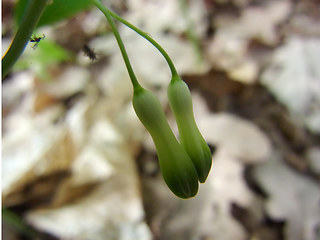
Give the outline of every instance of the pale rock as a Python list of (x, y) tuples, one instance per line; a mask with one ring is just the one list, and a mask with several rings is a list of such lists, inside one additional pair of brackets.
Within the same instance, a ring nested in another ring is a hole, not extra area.
[[(199, 192), (199, 195), (206, 196), (207, 200), (205, 206), (200, 213), (200, 223), (198, 226), (198, 234), (201, 234), (205, 236), (209, 236), (213, 239), (231, 239), (246, 239), (247, 235), (245, 231), (238, 221), (235, 220), (231, 214), (231, 204), (236, 203), (245, 208), (250, 208), (250, 206), (255, 200), (254, 196), (247, 186), (243, 178), (244, 167), (240, 161), (230, 156), (227, 150), (220, 148), (213, 157), (213, 163), (211, 171), (206, 182), (206, 186), (202, 185)], [(206, 224), (209, 222), (213, 222), (216, 224), (210, 225)]]
[(248, 43), (246, 39), (234, 37), (230, 37), (228, 33), (223, 31), (218, 31), (212, 42), (209, 44), (208, 57), (209, 61), (215, 68), (225, 70), (230, 78), (234, 80), (239, 81), (246, 84), (250, 84), (254, 83), (258, 75), (258, 69), (259, 71), (258, 63), (248, 57), (247, 47)]
[(253, 84), (255, 81), (259, 71), (257, 64), (252, 61), (248, 60), (246, 61), (244, 61), (243, 64), (241, 64), (236, 67), (229, 72), (228, 73), (229, 77), (234, 80), (247, 84)]
[(137, 239), (147, 240), (151, 239), (151, 234), (149, 229), (144, 220), (144, 213), (140, 194), (139, 183), (134, 165), (134, 160), (127, 150), (126, 145), (116, 143), (111, 146), (107, 145), (103, 150), (97, 146), (104, 155), (108, 156), (108, 164), (111, 164), (113, 168), (113, 174), (109, 177), (99, 186), (92, 191), (88, 196), (84, 197), (73, 203), (54, 209), (40, 209), (31, 211), (27, 215), (28, 222), (39, 230), (47, 232), (64, 239), (116, 239), (124, 240)]
[(8, 81), (3, 82), (2, 87), (2, 101), (3, 107), (8, 107), (12, 108), (15, 105), (19, 105), (25, 94), (31, 91), (34, 86), (34, 75), (29, 71), (25, 71), (16, 74)]
[[(123, 104), (123, 100), (127, 98), (132, 96), (132, 87), (130, 78), (126, 69), (120, 52), (118, 52), (111, 56), (109, 65), (103, 69), (99, 72), (96, 79), (98, 87), (103, 93), (106, 97), (106, 100), (113, 101), (114, 108), (118, 108), (119, 106)], [(121, 98), (118, 96), (122, 96)], [(116, 47), (116, 45), (113, 46)]]
[(90, 107), (94, 107), (93, 106), (87, 98), (84, 99), (79, 101), (67, 112), (65, 120), (66, 126), (67, 126), (72, 138), (76, 148), (80, 150), (84, 145), (86, 143), (89, 125)]
[(224, 16), (220, 18), (218, 18), (215, 24), (220, 29), (228, 34), (232, 38), (244, 39), (248, 40), (252, 39), (256, 39), (264, 43), (269, 45), (273, 45), (278, 42), (278, 38), (276, 32), (277, 25), (286, 20), (292, 10), (292, 6), (290, 1), (271, 1), (263, 6), (251, 6), (244, 9), (240, 17), (241, 18), (232, 18)]
[(127, 6), (130, 11), (125, 17), (129, 22), (133, 23), (137, 23), (142, 25), (144, 30), (152, 34), (151, 32), (162, 32), (168, 30), (179, 34), (187, 30), (188, 22), (188, 17), (195, 27), (193, 28), (197, 35), (204, 34), (206, 25), (205, 20), (205, 14), (206, 10), (204, 4), (200, 1), (194, 0), (188, 1), (187, 18), (184, 14), (181, 5), (182, 3), (178, 1), (165, 0), (160, 2), (159, 1), (149, 0), (146, 1), (142, 0), (130, 0), (127, 2)]
[(238, 38), (229, 33), (222, 30), (218, 30), (214, 38), (209, 45), (208, 56), (210, 62), (217, 68), (227, 69), (231, 69), (238, 65), (242, 62), (246, 55), (247, 48), (248, 42), (244, 39)]
[(96, 121), (91, 128), (89, 134), (89, 141), (97, 146), (106, 146), (110, 144), (118, 144), (123, 143), (123, 139), (119, 132), (110, 121), (106, 118), (100, 118), (102, 119), (97, 119)]
[(216, 30), (214, 38), (210, 41), (206, 55), (210, 63), (216, 68), (226, 71), (228, 75), (232, 79), (243, 82), (243, 83), (252, 84), (258, 76), (260, 67), (260, 63), (250, 54), (249, 43), (253, 40), (258, 40), (263, 43), (269, 45), (275, 45), (279, 40), (276, 31), (278, 25), (286, 20), (291, 11), (291, 3), (288, 1), (273, 1), (261, 6), (251, 6), (244, 9), (240, 17), (236, 17), (228, 15), (217, 16), (214, 23)]
[(285, 220), (286, 223), (285, 232), (286, 239), (291, 240), (314, 240), (319, 239), (319, 234), (316, 229), (319, 229), (320, 223), (320, 208), (319, 204), (320, 200), (320, 192), (319, 185), (310, 178), (299, 174), (287, 166), (279, 154), (275, 152), (269, 161), (255, 167), (254, 175), (258, 182), (268, 194), (268, 198), (266, 204), (266, 209), (270, 217), (277, 220)]
[(204, 137), (208, 143), (215, 145), (219, 148), (223, 148), (229, 155), (246, 163), (253, 163), (262, 161), (267, 159), (271, 152), (271, 144), (267, 136), (256, 126), (250, 122), (229, 114), (222, 113), (220, 114), (212, 114), (202, 119), (198, 122), (198, 126)]
[(264, 84), (280, 102), (287, 106), (293, 117), (293, 120), (297, 123), (302, 123), (310, 130), (316, 133), (320, 133), (320, 71), (319, 67), (320, 57), (320, 41), (317, 39), (303, 39), (296, 37), (290, 37), (283, 46), (276, 50), (270, 65), (266, 69), (262, 75), (261, 80), (262, 84)]
[(2, 196), (4, 197), (15, 190), (15, 189), (24, 185), (43, 175), (59, 170), (68, 169), (74, 158), (74, 152), (71, 140), (66, 130), (62, 127), (48, 127), (40, 129), (31, 121), (20, 127), (20, 134), (9, 134), (3, 138), (2, 167)]
[(72, 168), (72, 174), (71, 181), (74, 186), (95, 182), (106, 180), (111, 177), (114, 172), (113, 167), (108, 163), (107, 156), (103, 155), (103, 154), (97, 147), (90, 145), (84, 147), (84, 149), (80, 152), (78, 156), (74, 161)]
[(97, 8), (93, 8), (93, 10), (88, 13), (85, 17), (85, 19), (81, 22), (83, 31), (88, 35), (94, 35), (98, 32), (100, 25), (100, 24), (103, 20), (105, 23), (106, 19), (102, 12)]
[(85, 90), (85, 88), (90, 79), (90, 75), (87, 69), (86, 69), (79, 67), (74, 66), (66, 69), (54, 82), (50, 82), (45, 85), (44, 84), (44, 89), (50, 94), (58, 98), (62, 98), (67, 97), (81, 91)]

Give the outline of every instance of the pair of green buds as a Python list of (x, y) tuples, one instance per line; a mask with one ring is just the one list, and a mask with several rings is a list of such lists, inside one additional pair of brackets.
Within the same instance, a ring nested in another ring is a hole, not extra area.
[(180, 138), (180, 144), (177, 140), (169, 126), (163, 110), (159, 101), (155, 95), (149, 91), (141, 87), (134, 89), (133, 106), (137, 115), (142, 123), (151, 135), (155, 144), (162, 174), (165, 181), (172, 192), (177, 196), (184, 199), (192, 197), (197, 194), (199, 186), (198, 181), (205, 182), (210, 170), (212, 162), (211, 152), (207, 144), (201, 134), (195, 122), (193, 111), (191, 95), (187, 84), (176, 75), (172, 79), (167, 90), (170, 106), (173, 112), (177, 122)]
[[(190, 198), (197, 194), (199, 186), (199, 182), (204, 183), (209, 173), (212, 162), (211, 153), (209, 148), (202, 136), (195, 122), (193, 112), (191, 95), (188, 87), (179, 77), (172, 61), (163, 48), (153, 39), (147, 34), (122, 18), (108, 9), (98, 0), (91, 0), (105, 15), (111, 27), (117, 41), (129, 74), (134, 89), (133, 100), (133, 106), (137, 115), (142, 123), (151, 135), (156, 147), (161, 170), (164, 180), (173, 193), (177, 196), (183, 198)], [(113, 21), (113, 17), (136, 32), (147, 40), (158, 49), (166, 60), (172, 72), (172, 78), (168, 88), (168, 96), (170, 105), (176, 119), (180, 136), (180, 144), (177, 140), (169, 126), (163, 110), (159, 101), (155, 95), (141, 86), (135, 76), (123, 43), (120, 35)]]

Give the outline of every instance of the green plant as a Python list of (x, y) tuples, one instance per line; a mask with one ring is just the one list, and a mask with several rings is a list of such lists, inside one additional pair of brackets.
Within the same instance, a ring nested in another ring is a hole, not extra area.
[[(211, 153), (209, 148), (202, 136), (194, 120), (191, 95), (188, 87), (181, 79), (178, 74), (171, 59), (162, 47), (146, 33), (137, 28), (106, 8), (99, 0), (93, 0), (96, 6), (104, 13), (112, 27), (125, 61), (130, 77), (132, 81), (134, 90), (133, 103), (136, 113), (143, 124), (152, 136), (157, 149), (158, 156), (163, 176), (168, 186), (177, 196), (185, 198), (194, 196), (197, 191), (198, 187), (194, 182), (194, 177), (197, 175), (197, 180), (204, 183), (211, 168)], [(177, 123), (181, 140), (181, 145), (188, 156), (181, 152), (180, 144), (176, 144), (176, 140), (164, 117), (164, 113), (154, 95), (141, 87), (138, 82), (134, 74), (119, 34), (111, 18), (113, 17), (128, 26), (146, 39), (157, 48), (166, 60), (170, 68), (172, 74), (172, 78), (168, 88), (168, 95), (171, 108), (174, 113)], [(197, 171), (196, 175), (192, 171), (190, 165), (190, 159)], [(183, 192), (182, 189), (189, 189), (193, 186), (189, 192)], [(182, 153), (174, 155), (175, 151)]]
[[(33, 33), (37, 27), (57, 22), (67, 17), (71, 17), (80, 11), (87, 9), (93, 6), (91, 0), (20, 0), (17, 4), (15, 13), (15, 17), (18, 28), (17, 32), (9, 48), (2, 59), (2, 81), (6, 75), (7, 75), (24, 51)], [(68, 56), (64, 56), (58, 59), (66, 59), (71, 58)], [(63, 52), (57, 46), (56, 51)], [(59, 55), (69, 55), (65, 52)], [(52, 60), (52, 55), (50, 57)]]
[[(116, 14), (103, 5), (99, 0), (82, 0), (82, 6), (94, 5), (102, 11), (110, 25), (118, 44), (130, 77), (134, 92), (133, 97), (133, 107), (138, 117), (152, 137), (156, 147), (161, 170), (164, 180), (173, 193), (179, 197), (184, 198), (189, 198), (195, 196), (198, 191), (198, 181), (205, 182), (211, 167), (211, 153), (209, 148), (202, 136), (194, 120), (191, 95), (188, 87), (180, 78), (172, 61), (166, 52), (150, 35), (139, 29)], [(136, 32), (156, 47), (166, 60), (171, 71), (172, 77), (171, 81), (168, 87), (168, 96), (170, 105), (176, 119), (181, 140), (180, 144), (170, 128), (160, 103), (154, 94), (142, 87), (139, 83), (135, 75), (131, 65), (124, 44), (113, 20), (114, 18), (124, 24)], [(23, 37), (18, 34), (24, 21), (22, 21), (17, 34), (10, 49), (3, 59), (3, 73), (2, 78), (6, 75), (16, 60), (22, 53), (23, 49), (14, 45), (15, 41), (22, 45), (27, 43), (34, 28), (47, 3), (43, 3), (42, 7), (37, 14), (37, 18), (32, 19), (32, 23), (28, 32), (24, 32)], [(31, 7), (26, 10), (25, 17), (35, 11), (34, 7)], [(43, 0), (29, 0), (33, 4)], [(9, 51), (18, 53), (13, 56)], [(60, 3), (63, 0), (56, 0)], [(65, 14), (67, 11), (61, 11)]]
[(37, 238), (37, 234), (31, 228), (27, 226), (23, 220), (17, 215), (9, 209), (5, 208), (3, 209), (2, 210), (2, 221), (6, 224), (14, 228), (16, 231), (17, 232), (23, 235), (28, 239), (35, 239)]
[(2, 79), (5, 77), (23, 52), (25, 47), (29, 41), (30, 38), (41, 16), (49, 1), (50, 0), (32, 0), (26, 5), (26, 9), (21, 21), (21, 23), (12, 43), (2, 60)]

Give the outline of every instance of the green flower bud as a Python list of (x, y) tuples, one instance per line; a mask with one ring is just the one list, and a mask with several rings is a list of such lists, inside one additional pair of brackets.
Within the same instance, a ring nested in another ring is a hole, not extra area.
[(137, 115), (142, 123), (151, 135), (156, 147), (161, 171), (164, 179), (171, 191), (177, 196), (183, 198), (189, 198), (195, 196), (198, 191), (198, 177), (197, 172), (189, 156), (177, 140), (169, 126), (163, 110), (160, 103), (155, 95), (141, 87), (134, 90), (133, 102), (133, 106)]
[(188, 87), (186, 83), (177, 76), (172, 79), (167, 89), (168, 93), (169, 103), (174, 114), (177, 122), (180, 138), (181, 143), (184, 148), (192, 160), (197, 170), (198, 176), (201, 183), (205, 182), (210, 170), (212, 163), (212, 157), (211, 152), (207, 144), (201, 134), (197, 126), (194, 118), (191, 95)]

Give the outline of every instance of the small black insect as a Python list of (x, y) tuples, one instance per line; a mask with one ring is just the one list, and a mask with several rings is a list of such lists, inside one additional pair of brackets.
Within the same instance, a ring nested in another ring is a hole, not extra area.
[(38, 45), (38, 44), (41, 40), (45, 38), (45, 37), (44, 33), (42, 37), (38, 37), (35, 35), (32, 36), (29, 41), (32, 42), (36, 43), (31, 47), (34, 49), (36, 49)]
[(82, 50), (86, 56), (88, 56), (90, 59), (91, 60), (93, 61), (97, 59), (97, 56), (93, 49), (92, 49), (86, 44), (85, 44), (82, 49)]

